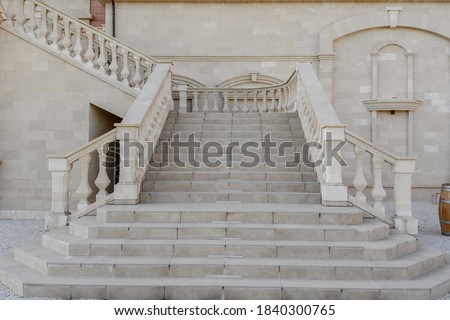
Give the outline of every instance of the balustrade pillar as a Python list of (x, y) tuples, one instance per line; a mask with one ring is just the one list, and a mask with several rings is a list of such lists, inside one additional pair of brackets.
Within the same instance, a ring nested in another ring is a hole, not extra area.
[(321, 185), (322, 197), (322, 202), (324, 205), (345, 206), (347, 205), (347, 187), (343, 185), (342, 176), (342, 166), (345, 165), (341, 161), (339, 148), (345, 140), (345, 125), (339, 126), (325, 126), (322, 130), (324, 145), (322, 146), (325, 150), (324, 164), (325, 166), (325, 181), (323, 185)]
[(57, 14), (53, 12), (52, 15), (52, 32), (49, 37), (49, 39), (51, 43), (51, 47), (52, 47), (55, 49), (59, 50), (58, 41), (60, 40), (60, 36), (58, 22), (59, 19), (58, 14)]
[(8, 0), (7, 5), (6, 12), (5, 10), (6, 21), (2, 24), (6, 27), (12, 28), (14, 26), (14, 22), (15, 14), (13, 4), (13, 0)]
[(223, 103), (223, 108), (222, 112), (231, 112), (228, 102), (228, 91), (227, 93), (226, 91), (222, 93), (224, 104)]
[(183, 113), (187, 112), (187, 85), (178, 84), (179, 100), (179, 108), (178, 112)]
[(50, 230), (67, 225), (68, 220), (69, 210), (69, 177), (72, 165), (67, 162), (67, 160), (63, 157), (54, 156), (49, 158), (49, 171), (51, 172), (52, 182), (52, 196), (51, 209), (52, 213), (46, 216), (45, 221), (45, 226), (46, 230)]
[(35, 3), (31, 3), (30, 17), (28, 22), (24, 24), (25, 31), (26, 33), (31, 34), (32, 37), (35, 37), (35, 31), (38, 27), (35, 17), (36, 4)]
[(374, 206), (373, 204), (374, 209), (384, 213), (385, 212), (385, 208), (382, 202), (386, 196), (386, 193), (383, 187), (382, 180), (382, 167), (384, 160), (373, 154), (373, 172), (374, 182), (372, 190), (372, 196), (374, 200)]
[(140, 187), (137, 183), (137, 172), (138, 166), (137, 166), (139, 155), (138, 132), (139, 128), (138, 125), (119, 124), (115, 124), (117, 131), (116, 140), (119, 140), (120, 146), (120, 172), (119, 183), (115, 185), (114, 194), (114, 204), (135, 204), (139, 202)]
[(192, 112), (199, 112), (199, 107), (198, 98), (199, 94), (196, 90), (194, 93), (193, 91), (193, 99)]
[(21, 32), (25, 31), (24, 30), (24, 24), (26, 21), (24, 14), (24, 0), (19, 0), (18, 3), (18, 11), (15, 20), (15, 28)]
[(70, 21), (66, 18), (64, 18), (64, 35), (63, 39), (61, 43), (64, 49), (63, 50), (63, 51), (65, 54), (70, 55), (70, 47), (72, 43), (71, 44), (71, 40)]
[(90, 186), (88, 177), (89, 171), (89, 167), (91, 159), (90, 152), (79, 159), (80, 165), (80, 171), (81, 177), (80, 184), (76, 191), (77, 195), (80, 199), (77, 205), (77, 210), (80, 211), (84, 209), (89, 206), (89, 198), (92, 192), (92, 188)]
[(47, 18), (47, 9), (43, 8), (41, 10), (41, 20), (39, 28), (36, 31), (37, 39), (46, 44), (47, 44), (47, 40), (46, 38), (48, 33)]
[(396, 228), (404, 232), (415, 235), (418, 233), (418, 220), (412, 216), (411, 200), (412, 176), (415, 172), (415, 158), (409, 157), (409, 158), (397, 160), (393, 168), (394, 178), (394, 189), (395, 211), (395, 215), (394, 219)]
[(366, 151), (363, 149), (355, 145), (354, 147), (354, 151), (356, 156), (356, 169), (355, 176), (353, 180), (353, 185), (356, 190), (356, 192), (355, 197), (359, 200), (365, 203), (366, 201), (366, 197), (363, 192), (367, 185), (367, 182), (364, 176), (364, 158)]
[(96, 196), (96, 201), (98, 201), (104, 198), (109, 194), (106, 189), (109, 185), (110, 185), (111, 181), (108, 176), (107, 171), (107, 155), (106, 153), (109, 148), (104, 148), (106, 147), (102, 146), (98, 148), (97, 149), (99, 164), (99, 170), (98, 175), (95, 181), (95, 185), (97, 186), (99, 190)]
[(118, 80), (118, 71), (117, 54), (117, 45), (114, 43), (110, 43), (111, 53), (112, 56), (110, 66), (109, 64), (110, 76), (113, 80)]

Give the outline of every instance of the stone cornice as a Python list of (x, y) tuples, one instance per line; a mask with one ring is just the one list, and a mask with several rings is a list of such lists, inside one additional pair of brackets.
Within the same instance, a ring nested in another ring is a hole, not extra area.
[(421, 104), (421, 100), (397, 99), (378, 99), (374, 100), (370, 100), (362, 101), (365, 106), (371, 111), (415, 111), (417, 107)]

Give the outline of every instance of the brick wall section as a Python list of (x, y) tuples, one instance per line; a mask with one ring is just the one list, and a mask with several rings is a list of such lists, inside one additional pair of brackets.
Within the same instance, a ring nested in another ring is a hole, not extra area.
[(90, 0), (90, 10), (92, 18), (91, 21), (91, 25), (95, 27), (102, 27), (105, 23), (105, 9), (98, 0)]

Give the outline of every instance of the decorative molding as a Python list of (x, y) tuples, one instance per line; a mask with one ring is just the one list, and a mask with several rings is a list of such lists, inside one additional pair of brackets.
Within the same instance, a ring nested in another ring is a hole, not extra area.
[(198, 81), (186, 76), (172, 74), (172, 84), (176, 86), (181, 85), (186, 85), (189, 87), (194, 87), (198, 88), (202, 87), (206, 87), (206, 85)]
[(399, 12), (403, 9), (400, 7), (387, 7), (386, 10), (389, 14), (390, 29), (391, 28), (395, 28), (398, 26), (398, 22)]
[(151, 56), (160, 61), (164, 61), (169, 60), (173, 62), (197, 62), (201, 63), (206, 62), (264, 62), (268, 61), (281, 62), (294, 62), (298, 63), (305, 62), (319, 62), (319, 56), (315, 55), (311, 55), (307, 56)]
[(218, 84), (217, 87), (224, 88), (231, 88), (240, 86), (245, 85), (255, 86), (256, 85), (275, 85), (283, 83), (283, 81), (277, 78), (270, 76), (257, 73), (249, 73), (251, 74), (234, 77)]
[(422, 102), (421, 100), (397, 99), (380, 99), (366, 100), (361, 102), (367, 107), (369, 111), (415, 111)]

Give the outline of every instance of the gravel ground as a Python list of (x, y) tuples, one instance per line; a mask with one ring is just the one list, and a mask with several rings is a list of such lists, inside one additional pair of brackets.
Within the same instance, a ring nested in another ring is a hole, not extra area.
[[(442, 236), (440, 231), (437, 205), (425, 202), (415, 202), (413, 205), (413, 215), (419, 219), (419, 233), (418, 238), (425, 243), (440, 249), (446, 252), (450, 256), (450, 237)], [(43, 232), (44, 226), (44, 222), (40, 220), (0, 220), (0, 252), (11, 251), (13, 247), (32, 239)], [(0, 299), (24, 299), (13, 292), (8, 288), (0, 284)], [(387, 212), (392, 211), (393, 203), (387, 203), (386, 208)], [(450, 300), (450, 293), (439, 299)]]

